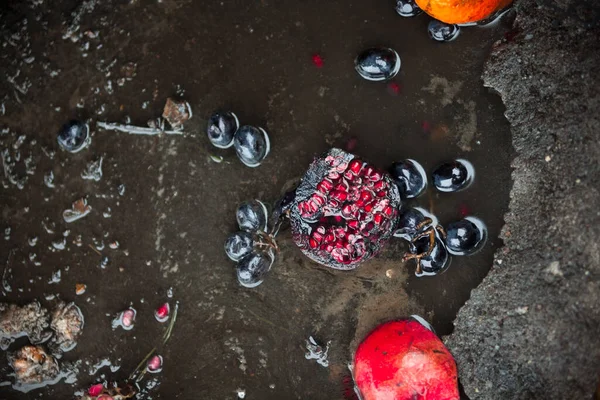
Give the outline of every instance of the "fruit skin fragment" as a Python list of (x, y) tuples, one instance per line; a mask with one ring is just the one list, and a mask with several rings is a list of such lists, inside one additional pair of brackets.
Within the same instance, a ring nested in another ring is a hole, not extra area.
[(76, 285), (76, 295), (82, 295), (85, 293), (87, 286), (84, 284), (79, 283), (77, 284)]

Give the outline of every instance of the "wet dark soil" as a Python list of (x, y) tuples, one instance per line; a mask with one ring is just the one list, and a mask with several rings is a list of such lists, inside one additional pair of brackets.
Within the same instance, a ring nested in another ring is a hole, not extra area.
[[(10, 1), (2, 6), (2, 75), (9, 78), (0, 81), (1, 147), (13, 149), (21, 134), (27, 137), (18, 150), (36, 162), (22, 191), (4, 178), (1, 229), (11, 228), (6, 240), (0, 241), (0, 253), (9, 266), (2, 301), (21, 303), (39, 299), (52, 309), (54, 295), (80, 305), (87, 324), (77, 347), (63, 356), (63, 361), (81, 360), (77, 383), (57, 385), (23, 394), (1, 385), (2, 399), (66, 398), (100, 379), (124, 379), (159, 340), (164, 327), (155, 321), (152, 311), (164, 301), (179, 302), (179, 314), (171, 342), (160, 352), (166, 361), (157, 386), (144, 398), (235, 398), (237, 388), (245, 389), (249, 399), (341, 399), (342, 380), (355, 343), (379, 322), (418, 313), (432, 322), (439, 335), (449, 334), (457, 311), (490, 268), (509, 198), (511, 148), (509, 131), (500, 100), (483, 88), (479, 76), (491, 43), (503, 35), (503, 27), (465, 29), (455, 42), (439, 45), (426, 36), (427, 16), (405, 19), (394, 13), (393, 2), (291, 1), (232, 2), (140, 1), (131, 2), (64, 1), (55, 3)], [(377, 258), (350, 272), (329, 271), (307, 260), (293, 244), (288, 230), (280, 235), (281, 251), (266, 281), (256, 289), (242, 289), (235, 279), (234, 266), (223, 253), (224, 238), (236, 229), (234, 211), (244, 199), (276, 200), (286, 182), (302, 175), (313, 157), (333, 146), (343, 147), (352, 138), (357, 139), (354, 152), (384, 169), (394, 161), (412, 157), (430, 171), (440, 162), (457, 157), (469, 159), (476, 169), (476, 181), (467, 191), (443, 195), (431, 189), (411, 203), (433, 211), (445, 225), (468, 212), (486, 222), (490, 237), (484, 249), (472, 257), (454, 258), (448, 271), (437, 277), (415, 279), (413, 264), (400, 262), (406, 247), (401, 241), (392, 242)], [(243, 123), (262, 125), (271, 135), (271, 154), (258, 169), (245, 168), (231, 151), (212, 148), (204, 134), (207, 116), (218, 108), (233, 110)], [(141, 125), (160, 114), (166, 97), (181, 94), (195, 111), (182, 136), (138, 136), (95, 129), (94, 121), (132, 122)], [(353, 58), (363, 48), (378, 45), (393, 47), (403, 58), (395, 87), (361, 80), (353, 69)], [(55, 133), (68, 118), (89, 118), (94, 134), (91, 146), (77, 155), (58, 151)], [(304, 358), (305, 340), (311, 335), (331, 343), (329, 369)], [(94, 210), (87, 217), (66, 225), (61, 212), (84, 195)], [(134, 330), (111, 330), (113, 315), (131, 305), (139, 312)], [(80, 178), (86, 164), (103, 156), (103, 178), (97, 182)], [(120, 370), (89, 368), (105, 358)], [(315, 52), (321, 55), (325, 64), (319, 69), (310, 60)], [(52, 170), (56, 187), (46, 187), (43, 177)], [(66, 235), (66, 249), (58, 250), (51, 245)], [(83, 296), (74, 294), (77, 282), (88, 285)], [(56, 225), (50, 234), (42, 225), (45, 218)], [(64, 39), (65, 31), (78, 26), (76, 33)], [(216, 164), (209, 155), (223, 156), (225, 161)], [(121, 246), (115, 251), (107, 245), (116, 239)], [(3, 365), (2, 378), (10, 380), (8, 367)], [(48, 283), (59, 269), (60, 282)], [(104, 256), (109, 258), (108, 267), (100, 268)], [(105, 249), (90, 248), (103, 241)], [(72, 243), (81, 234), (81, 246)], [(37, 236), (35, 247), (27, 242)]]

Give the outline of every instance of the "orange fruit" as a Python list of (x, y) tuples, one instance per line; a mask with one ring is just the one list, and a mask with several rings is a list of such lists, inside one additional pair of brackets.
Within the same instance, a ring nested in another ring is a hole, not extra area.
[(511, 4), (513, 0), (416, 0), (417, 5), (428, 14), (434, 18), (443, 22), (451, 24), (459, 24), (479, 21), (488, 17), (497, 11)]

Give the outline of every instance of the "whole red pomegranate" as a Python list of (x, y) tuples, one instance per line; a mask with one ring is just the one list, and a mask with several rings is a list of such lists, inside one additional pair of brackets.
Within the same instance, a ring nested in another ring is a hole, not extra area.
[(458, 389), (456, 364), (452, 356), (439, 338), (428, 327), (419, 322), (420, 316), (415, 318), (392, 321), (380, 325), (365, 338), (358, 347), (354, 357), (352, 369), (356, 389), (362, 400), (456, 400), (460, 398)]
[(293, 240), (308, 257), (321, 264), (332, 268), (344, 270), (353, 269), (376, 254), (391, 236), (396, 225), (401, 201), (398, 189), (388, 174), (359, 159), (355, 155), (334, 148), (313, 161), (296, 191), (294, 200), (289, 210)]

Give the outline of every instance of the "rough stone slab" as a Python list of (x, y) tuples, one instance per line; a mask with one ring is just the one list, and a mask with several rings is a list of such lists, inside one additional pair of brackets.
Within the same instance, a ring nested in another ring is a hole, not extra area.
[(599, 6), (593, 1), (543, 1), (524, 0), (518, 3), (514, 31), (495, 45), (484, 71), (484, 83), (500, 93), (507, 109), (506, 115), (512, 125), (513, 143), (516, 151), (510, 207), (503, 232), (505, 247), (497, 253), (492, 270), (459, 313), (455, 323), (455, 330), (447, 342), (459, 365), (460, 379), (470, 399), (591, 399), (597, 385), (600, 368), (600, 155), (600, 41)]

